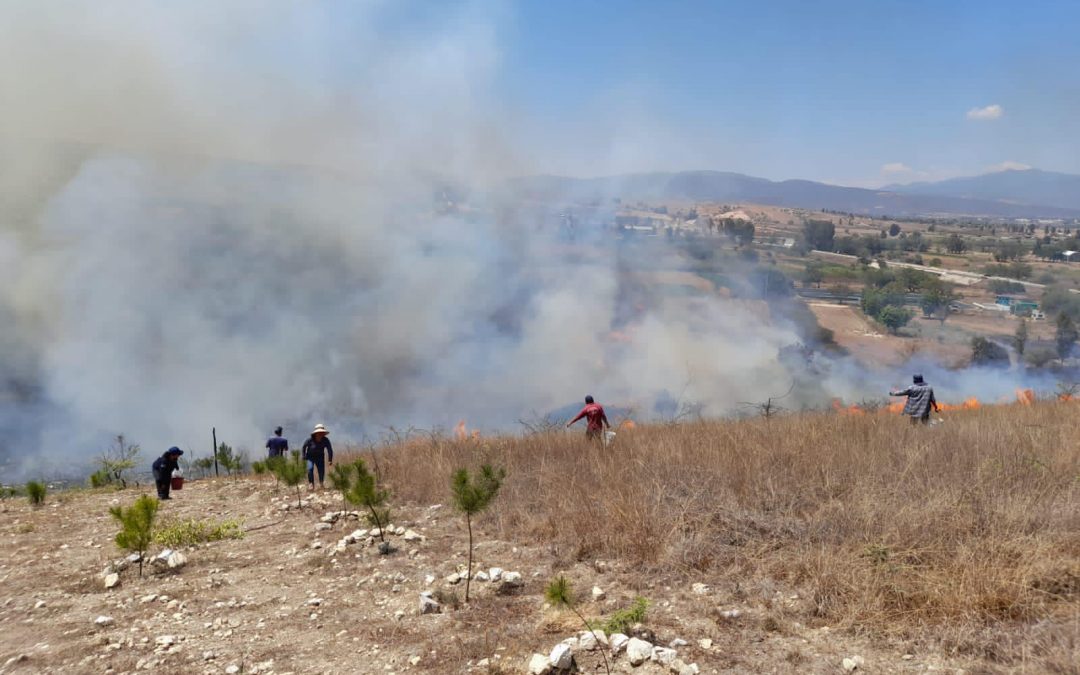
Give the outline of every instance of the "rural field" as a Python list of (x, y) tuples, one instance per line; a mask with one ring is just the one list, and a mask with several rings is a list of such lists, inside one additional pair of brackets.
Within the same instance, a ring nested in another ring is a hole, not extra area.
[[(547, 603), (544, 588), (560, 574), (572, 584), (575, 611), (600, 627), (644, 597), (648, 607), (622, 629), (678, 653), (675, 663), (630, 665), (627, 653), (605, 653), (613, 672), (792, 673), (1077, 673), (1080, 665), (1080, 447), (1074, 402), (1047, 401), (947, 412), (938, 426), (917, 429), (896, 415), (813, 413), (749, 420), (642, 426), (621, 430), (613, 447), (587, 444), (579, 435), (550, 432), (521, 437), (414, 438), (361, 454), (390, 494), (393, 552), (381, 556), (374, 538), (349, 534), (371, 526), (341, 513), (342, 498), (333, 490), (302, 494), (263, 476), (191, 481), (159, 509), (159, 528), (187, 520), (243, 523), (243, 538), (177, 546), (187, 564), (139, 576), (137, 564), (117, 570), (119, 585), (105, 589), (105, 573), (126, 555), (115, 546), (110, 506), (131, 504), (147, 487), (51, 492), (36, 509), (20, 498), (3, 501), (0, 564), (0, 671), (7, 673), (527, 673), (531, 659), (584, 630), (575, 612)], [(474, 523), (476, 571), (468, 603), (464, 602), (468, 536), (464, 519), (453, 507), (449, 478), (457, 468), (484, 464), (506, 469), (501, 491)], [(580, 672), (606, 672), (602, 653), (577, 643), (572, 654)], [(420, 614), (423, 592), (441, 604), (437, 613)], [(494, 566), (506, 571), (499, 582), (483, 579)]]

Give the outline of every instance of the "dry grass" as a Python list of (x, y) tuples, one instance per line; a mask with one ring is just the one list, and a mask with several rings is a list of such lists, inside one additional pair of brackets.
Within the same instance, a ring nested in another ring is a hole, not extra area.
[(915, 429), (896, 416), (809, 414), (773, 419), (645, 427), (619, 434), (617, 446), (606, 450), (576, 435), (556, 433), (462, 441), (432, 438), (401, 442), (379, 454), (380, 471), (398, 499), (447, 504), (450, 474), (458, 467), (490, 462), (507, 468), (507, 480), (484, 524), (506, 540), (545, 541), (564, 560), (618, 559), (709, 583), (759, 592), (779, 584), (801, 592), (800, 620), (916, 642), (928, 639), (947, 649), (1000, 663), (1026, 662), (1037, 643), (1043, 668), (1076, 661), (1080, 653), (1080, 444), (1076, 403), (1042, 403), (1031, 406), (1004, 406), (951, 414), (944, 426)]

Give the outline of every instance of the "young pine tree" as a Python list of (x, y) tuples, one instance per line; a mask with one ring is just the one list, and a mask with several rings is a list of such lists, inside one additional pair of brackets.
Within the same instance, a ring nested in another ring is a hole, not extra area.
[(295, 488), (298, 501), (298, 508), (301, 508), (301, 499), (300, 486), (304, 480), (306, 475), (306, 468), (297, 451), (293, 451), (290, 459), (275, 458), (272, 469), (276, 478), (287, 486)]
[(25, 489), (29, 503), (35, 507), (39, 507), (44, 503), (47, 492), (46, 485), (41, 481), (30, 481), (26, 484)]
[(343, 500), (343, 511), (348, 511), (347, 494), (351, 486), (351, 477), (352, 471), (349, 465), (338, 463), (331, 471), (329, 476), (332, 487), (340, 492)]
[(457, 469), (452, 478), (452, 492), (455, 507), (465, 515), (468, 532), (468, 562), (466, 584), (465, 601), (468, 602), (472, 575), (473, 551), (473, 537), (471, 521), (474, 516), (485, 510), (498, 493), (505, 475), (504, 469), (496, 469), (489, 465), (482, 465), (478, 475), (472, 478), (466, 468)]
[[(545, 590), (545, 598), (553, 607), (562, 607), (571, 610), (582, 622), (585, 626), (587, 631), (593, 632), (593, 628), (576, 607), (572, 586), (570, 582), (563, 575), (559, 575), (549, 583)], [(606, 672), (610, 675), (611, 671), (606, 657), (605, 650), (601, 647), (600, 652), (603, 658)]]
[(109, 512), (122, 528), (115, 538), (115, 542), (120, 549), (139, 554), (139, 573), (141, 578), (143, 571), (143, 561), (153, 539), (153, 528), (159, 504), (158, 500), (147, 495), (141, 495), (131, 507), (125, 508), (118, 506), (111, 507)]
[(389, 519), (389, 511), (385, 506), (390, 494), (384, 489), (379, 488), (375, 477), (368, 469), (363, 459), (357, 459), (352, 465), (352, 481), (351, 485), (345, 494), (346, 500), (354, 505), (366, 507), (369, 512), (369, 523), (379, 530), (380, 540), (380, 553), (389, 553), (389, 546), (386, 541), (384, 529)]

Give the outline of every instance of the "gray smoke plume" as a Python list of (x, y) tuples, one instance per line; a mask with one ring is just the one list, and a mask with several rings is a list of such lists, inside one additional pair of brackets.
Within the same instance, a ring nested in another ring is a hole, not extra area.
[[(589, 394), (649, 416), (659, 400), (694, 401), (713, 416), (784, 391), (792, 379), (776, 352), (799, 338), (787, 320), (731, 299), (650, 298), (626, 321), (628, 260), (609, 239), (560, 240), (543, 208), (508, 198), (497, 188), (505, 177), (531, 173), (504, 130), (507, 116), (491, 93), (498, 66), (498, 13), (484, 5), (446, 11), (406, 29), (400, 3), (194, 2), (182, 4), (110, 2), (27, 2), (0, 5), (0, 349), (0, 459), (5, 477), (81, 469), (120, 432), (152, 454), (176, 444), (205, 455), (212, 425), (233, 445), (255, 449), (278, 422), (298, 441), (314, 422), (326, 422), (338, 440), (371, 438), (387, 427), (448, 428), (462, 418), (472, 427), (507, 430), (524, 416), (557, 408)], [(856, 391), (847, 375), (821, 379), (818, 398)]]

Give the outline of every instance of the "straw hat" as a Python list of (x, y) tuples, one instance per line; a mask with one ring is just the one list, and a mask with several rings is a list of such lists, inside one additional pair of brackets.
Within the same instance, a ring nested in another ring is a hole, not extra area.
[(328, 435), (330, 434), (323, 424), (317, 424), (314, 429), (311, 433), (314, 435), (320, 433)]

